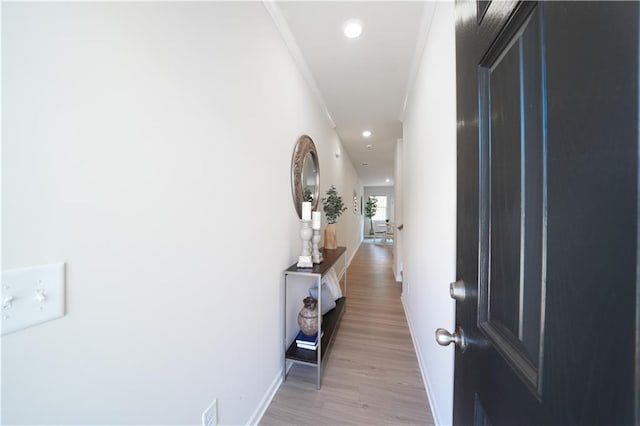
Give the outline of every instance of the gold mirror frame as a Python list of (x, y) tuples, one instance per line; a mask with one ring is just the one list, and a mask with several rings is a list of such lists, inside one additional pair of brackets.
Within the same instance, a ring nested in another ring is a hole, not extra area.
[(297, 141), (294, 149), (291, 166), (292, 195), (294, 204), (298, 217), (302, 218), (302, 203), (304, 199), (304, 189), (302, 181), (305, 159), (309, 153), (312, 160), (315, 171), (315, 188), (312, 194), (313, 199), (312, 204), (312, 210), (316, 210), (318, 204), (319, 192), (320, 175), (318, 154), (313, 140), (308, 135), (302, 135)]

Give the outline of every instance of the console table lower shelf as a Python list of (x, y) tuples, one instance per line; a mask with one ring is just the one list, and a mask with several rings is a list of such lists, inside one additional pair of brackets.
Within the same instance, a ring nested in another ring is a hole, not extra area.
[[(323, 334), (319, 346), (317, 350), (320, 350), (321, 365), (317, 367), (318, 369), (318, 380), (321, 375), (321, 370), (331, 346), (335, 333), (345, 309), (346, 297), (342, 297), (335, 301), (336, 307), (324, 315), (322, 319), (322, 328)], [(298, 363), (309, 365), (317, 366), (318, 362), (318, 355), (316, 351), (306, 349), (298, 348), (294, 339), (286, 352), (286, 359)], [(286, 378), (286, 368), (285, 370), (285, 380)], [(318, 381), (318, 388), (320, 385)]]

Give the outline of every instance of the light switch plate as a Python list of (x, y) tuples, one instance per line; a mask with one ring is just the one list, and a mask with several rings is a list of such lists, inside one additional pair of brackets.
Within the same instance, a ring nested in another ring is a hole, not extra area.
[(2, 280), (0, 285), (1, 293), (0, 301), (2, 302), (2, 335), (7, 334), (38, 324), (64, 316), (65, 310), (65, 263), (60, 263), (2, 271)]
[(217, 426), (218, 424), (217, 402), (217, 398), (212, 401), (212, 402), (202, 414), (202, 426)]

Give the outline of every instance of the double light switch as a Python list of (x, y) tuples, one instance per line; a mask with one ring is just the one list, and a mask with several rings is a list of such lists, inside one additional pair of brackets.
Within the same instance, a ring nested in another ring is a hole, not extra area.
[(46, 265), (2, 271), (2, 280), (0, 285), (2, 305), (2, 335), (9, 333), (64, 316), (65, 306), (65, 263)]

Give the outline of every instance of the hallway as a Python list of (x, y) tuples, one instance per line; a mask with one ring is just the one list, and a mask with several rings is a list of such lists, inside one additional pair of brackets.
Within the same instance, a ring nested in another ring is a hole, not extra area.
[(433, 424), (432, 418), (405, 315), (400, 298), (402, 286), (394, 281), (391, 268), (391, 246), (376, 245), (370, 240), (364, 240), (354, 258), (348, 270), (348, 281), (347, 308), (336, 336), (327, 364), (320, 391), (315, 390), (315, 368), (296, 364), (290, 371), (286, 382), (282, 384), (262, 419), (262, 425), (306, 424)]
[[(385, 423), (452, 424), (454, 348), (437, 347), (432, 334), (437, 327), (454, 328), (455, 302), (449, 297), (447, 284), (456, 279), (456, 134), (455, 4), (447, 2), (303, 2), (295, 1), (235, 2), (210, 0), (198, 2), (3, 2), (1, 20), (3, 79), (2, 104), (2, 272), (12, 274), (54, 264), (65, 265), (45, 306), (55, 307), (56, 318), (2, 335), (1, 424), (201, 424), (203, 415), (221, 425)], [(314, 142), (318, 163), (314, 188), (323, 230), (330, 223), (320, 202), (333, 185), (347, 209), (337, 222), (338, 237), (350, 260), (347, 309), (326, 364), (322, 390), (316, 392), (314, 371), (298, 364), (282, 387), (282, 334), (295, 332), (295, 305), (283, 332), (282, 272), (301, 254), (299, 203), (294, 196), (296, 177), (305, 175), (292, 164), (298, 140), (305, 135)], [(361, 242), (371, 227), (364, 210), (369, 195), (389, 197), (375, 214), (407, 230), (395, 235), (405, 280), (401, 285), (391, 277), (391, 247)], [(10, 284), (3, 297), (16, 299), (20, 312), (37, 299), (20, 296)], [(361, 23), (359, 37), (345, 29)], [(414, 351), (405, 312), (416, 338)]]

